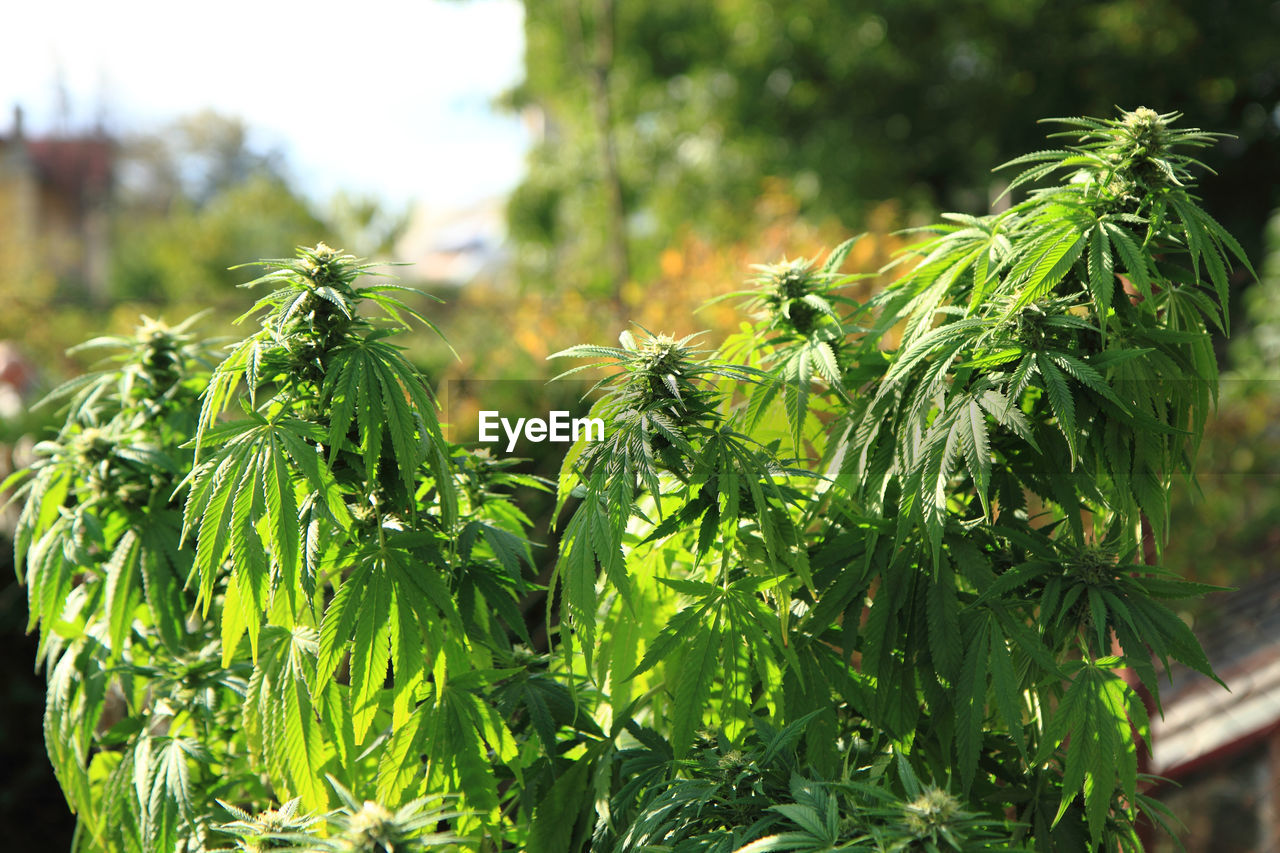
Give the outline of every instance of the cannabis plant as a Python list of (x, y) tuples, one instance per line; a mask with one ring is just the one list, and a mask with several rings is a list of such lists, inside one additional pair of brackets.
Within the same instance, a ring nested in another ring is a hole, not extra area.
[[(1224, 330), (1230, 264), (1250, 267), (1237, 242), (1198, 205), (1193, 189), (1194, 152), (1214, 137), (1172, 126), (1178, 116), (1139, 109), (1114, 120), (1066, 119), (1068, 146), (1023, 157), (1013, 187), (1061, 175), (1002, 213), (981, 217), (950, 215), (899, 263), (907, 271), (866, 305), (837, 302), (832, 286), (847, 246), (822, 265), (809, 259), (763, 267), (746, 307), (764, 316), (721, 350), (729, 364), (687, 358), (667, 373), (721, 376), (715, 409), (701, 396), (698, 430), (682, 429), (696, 464), (667, 473), (632, 507), (613, 501), (622, 538), (595, 524), (589, 542), (602, 563), (626, 566), (626, 579), (598, 589), (578, 537), (567, 537), (560, 564), (571, 620), (604, 622), (597, 678), (612, 697), (612, 716), (648, 720), (671, 752), (662, 772), (630, 783), (662, 790), (691, 775), (701, 727), (714, 723), (736, 747), (762, 716), (783, 727), (806, 718), (801, 741), (806, 778), (846, 784), (876, 765), (878, 790), (910, 801), (912, 777), (953, 794), (960, 805), (930, 811), (948, 830), (886, 847), (977, 845), (945, 815), (978, 814), (1004, 827), (1004, 844), (1048, 849), (1139, 848), (1136, 825), (1143, 813), (1161, 823), (1166, 815), (1141, 793), (1137, 754), (1149, 726), (1141, 689), (1160, 707), (1157, 668), (1174, 659), (1213, 675), (1195, 637), (1164, 601), (1204, 592), (1152, 564), (1167, 533), (1167, 497), (1177, 474), (1188, 475), (1217, 389), (1209, 327)], [(613, 829), (618, 839), (652, 813), (677, 822), (645, 843), (681, 841), (674, 849), (722, 849), (722, 840), (683, 841), (711, 830), (749, 841), (752, 823), (657, 797)], [(818, 477), (749, 460), (773, 459), (786, 438)], [(561, 485), (590, 497), (590, 469), (571, 453)], [(645, 362), (613, 356), (632, 368), (615, 382), (634, 383)], [(812, 850), (834, 845), (812, 826)], [(728, 458), (716, 446), (728, 440), (744, 450)], [(597, 763), (630, 766), (605, 750)]]
[[(535, 584), (535, 549), (515, 490), (548, 485), (512, 470), (512, 461), (445, 442), (430, 387), (393, 341), (415, 324), (435, 330), (406, 289), (374, 278), (371, 266), (322, 244), (264, 264), (250, 334), (218, 351), (182, 327), (147, 320), (135, 336), (95, 341), (115, 353), (103, 368), (58, 390), (66, 423), (15, 480), (23, 507), (15, 549), (49, 686), (45, 733), (51, 760), (79, 822), (76, 850), (671, 851), (1139, 850), (1138, 820), (1167, 817), (1144, 793), (1137, 754), (1149, 732), (1144, 693), (1159, 707), (1159, 673), (1174, 659), (1212, 676), (1201, 647), (1165, 601), (1204, 592), (1157, 566), (1174, 478), (1188, 475), (1217, 387), (1210, 328), (1223, 329), (1231, 266), (1249, 262), (1194, 197), (1195, 154), (1213, 135), (1175, 128), (1177, 116), (1140, 109), (1114, 120), (1066, 119), (1063, 146), (1017, 159), (1019, 201), (987, 217), (949, 215), (892, 268), (899, 277), (865, 304), (847, 296), (849, 242), (826, 257), (761, 266), (742, 298), (749, 322), (718, 349), (640, 329), (613, 346), (579, 345), (557, 354), (602, 373), (592, 406), (607, 430), (570, 448), (555, 486), (559, 523), (549, 591)], [(548, 591), (545, 631), (529, 631), (529, 602)]]

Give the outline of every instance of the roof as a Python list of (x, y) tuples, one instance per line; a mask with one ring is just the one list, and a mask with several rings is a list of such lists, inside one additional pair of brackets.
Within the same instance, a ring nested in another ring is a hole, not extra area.
[(1152, 718), (1152, 772), (1177, 777), (1215, 757), (1242, 747), (1280, 725), (1280, 571), (1250, 582), (1237, 591), (1213, 596), (1198, 623), (1196, 632), (1214, 669), (1228, 686), (1230, 693), (1208, 678), (1180, 664), (1170, 667), (1168, 687), (1162, 675), (1161, 698), (1165, 716)]
[(505, 198), (491, 198), (463, 208), (431, 209), (421, 204), (412, 213), (409, 224), (395, 247), (395, 255), (414, 264), (404, 275), (408, 278), (455, 285), (466, 284), (499, 268), (505, 260)]
[(59, 194), (71, 197), (81, 194), (94, 195), (107, 192), (111, 185), (114, 154), (112, 141), (104, 136), (31, 139), (26, 142), (29, 158), (38, 180)]

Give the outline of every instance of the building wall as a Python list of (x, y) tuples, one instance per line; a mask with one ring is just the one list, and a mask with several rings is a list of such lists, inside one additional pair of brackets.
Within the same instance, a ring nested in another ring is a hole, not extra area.
[(27, 294), (37, 297), (48, 297), (53, 279), (46, 275), (40, 282), (39, 257), (41, 253), (37, 244), (38, 186), (21, 140), (0, 140), (0, 295), (7, 300)]
[(100, 136), (32, 141), (23, 136), (19, 124), (12, 135), (0, 138), (0, 297), (38, 304), (56, 297), (101, 302), (106, 299), (110, 256), (109, 211), (111, 184), (111, 142)]

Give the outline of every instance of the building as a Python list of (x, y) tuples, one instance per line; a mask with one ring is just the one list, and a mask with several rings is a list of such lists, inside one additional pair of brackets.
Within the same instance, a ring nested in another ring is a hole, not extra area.
[(0, 294), (36, 300), (55, 298), (86, 299), (97, 303), (105, 300), (109, 267), (109, 208), (114, 183), (115, 143), (103, 132), (64, 136), (30, 137), (24, 131), (21, 108), (15, 108), (9, 133), (0, 137)]
[(437, 284), (460, 286), (481, 280), (493, 283), (499, 279), (509, 260), (506, 244), (505, 199), (491, 198), (463, 208), (433, 210), (421, 204), (413, 210), (404, 232), (394, 247), (395, 257), (413, 264), (399, 274), (407, 280)]
[[(1280, 850), (1280, 573), (1272, 573), (1232, 593), (1216, 595), (1207, 612), (1197, 619), (1197, 631), (1210, 662), (1231, 691), (1180, 665), (1170, 668), (1171, 686), (1162, 678), (1163, 717), (1153, 713), (1150, 772), (1166, 779), (1151, 792), (1168, 805), (1187, 829), (1182, 838), (1187, 853), (1274, 853)], [(1178, 846), (1167, 838), (1157, 841), (1156, 851), (1174, 851)]]

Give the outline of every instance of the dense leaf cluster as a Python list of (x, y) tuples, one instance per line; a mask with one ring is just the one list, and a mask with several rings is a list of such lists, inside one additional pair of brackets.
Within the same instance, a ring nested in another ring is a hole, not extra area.
[(1175, 475), (1189, 473), (1217, 383), (1208, 326), (1223, 326), (1230, 265), (1248, 261), (1192, 194), (1192, 150), (1211, 137), (1171, 127), (1176, 116), (1140, 109), (1115, 120), (1067, 119), (1074, 145), (1027, 156), (1023, 181), (1064, 178), (991, 217), (951, 216), (902, 260), (903, 275), (865, 305), (842, 295), (848, 243), (825, 259), (762, 266), (745, 303), (754, 320), (714, 354), (662, 335), (622, 333), (619, 347), (579, 346), (560, 353), (606, 366), (593, 412), (607, 422), (604, 441), (582, 441), (567, 454), (557, 488), (563, 522), (544, 646), (534, 642), (521, 605), (535, 588), (528, 519), (511, 496), (517, 486), (547, 487), (488, 456), (445, 443), (430, 392), (390, 338), (419, 316), (390, 284), (361, 285), (369, 267), (322, 244), (266, 266), (256, 329), (216, 364), (185, 328), (146, 322), (135, 338), (99, 341), (120, 351), (115, 363), (60, 390), (68, 420), (25, 477), (17, 553), (49, 682), (46, 734), (51, 759), (80, 823), (78, 850), (144, 851), (213, 849), (546, 851), (1137, 850), (1139, 815), (1166, 816), (1143, 792), (1137, 750), (1149, 731), (1144, 693), (1159, 703), (1158, 669), (1174, 659), (1212, 675), (1199, 643), (1164, 601), (1204, 591), (1151, 564), (1167, 529), (1167, 496)]

